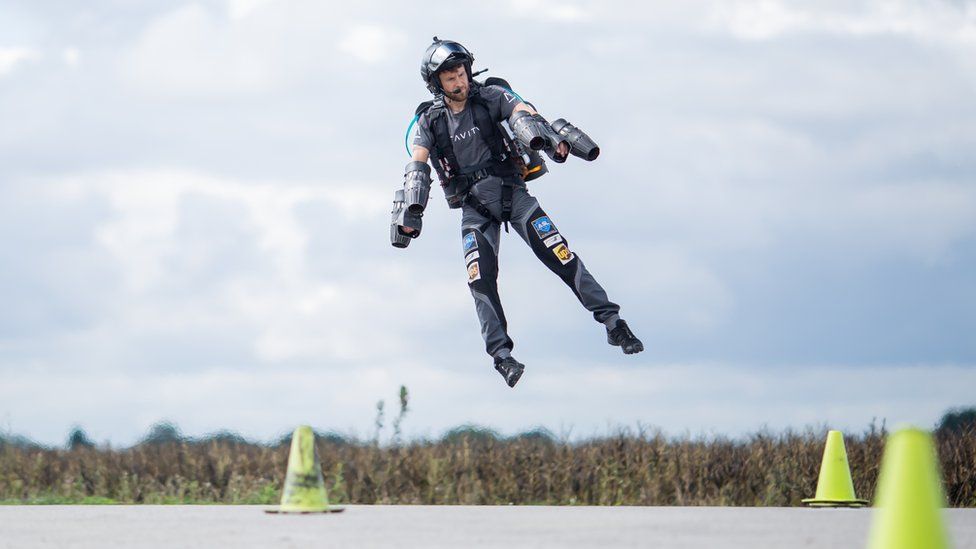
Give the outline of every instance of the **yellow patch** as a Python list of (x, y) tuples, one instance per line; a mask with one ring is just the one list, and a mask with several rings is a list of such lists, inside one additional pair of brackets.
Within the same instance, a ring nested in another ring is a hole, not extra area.
[(468, 266), (467, 271), (468, 271), (469, 283), (471, 283), (481, 278), (479, 264), (476, 260)]
[(555, 256), (559, 259), (561, 263), (565, 265), (574, 258), (572, 253), (565, 244), (561, 244), (552, 249)]

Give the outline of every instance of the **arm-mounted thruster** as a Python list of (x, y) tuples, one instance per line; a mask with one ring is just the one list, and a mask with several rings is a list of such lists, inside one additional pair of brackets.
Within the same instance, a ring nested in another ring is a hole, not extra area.
[(407, 210), (412, 214), (418, 216), (422, 216), (427, 204), (429, 197), (431, 185), (431, 180), (430, 176), (431, 168), (426, 162), (412, 161), (405, 166), (404, 187), (404, 200)]
[(509, 125), (518, 141), (524, 146), (535, 151), (541, 150), (545, 148), (547, 139), (543, 130), (529, 112), (524, 110), (514, 111), (509, 120)]
[[(421, 217), (410, 213), (405, 205), (404, 196), (404, 190), (396, 190), (391, 215), (391, 243), (394, 247), (401, 248), (406, 248), (412, 238), (418, 238), (422, 226)], [(402, 231), (401, 227), (405, 226), (414, 229), (414, 232), (408, 234)]]
[(590, 137), (572, 124), (561, 118), (552, 123), (552, 129), (560, 135), (569, 143), (571, 154), (589, 161), (595, 160), (600, 155), (600, 149)]
[(513, 113), (509, 120), (509, 125), (516, 137), (522, 145), (536, 151), (541, 150), (545, 151), (549, 157), (558, 163), (564, 162), (566, 157), (557, 155), (557, 149), (560, 143), (568, 142), (566, 138), (555, 131), (540, 114), (531, 114), (527, 111), (521, 110)]

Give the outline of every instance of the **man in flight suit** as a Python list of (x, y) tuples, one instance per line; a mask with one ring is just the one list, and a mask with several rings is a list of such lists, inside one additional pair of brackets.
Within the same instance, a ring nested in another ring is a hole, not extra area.
[[(599, 149), (582, 131), (562, 119), (551, 124), (506, 87), (482, 84), (472, 79), (473, 55), (459, 43), (435, 39), (422, 59), (421, 74), (436, 99), (418, 107), (417, 131), (412, 150), (412, 160), (406, 167), (404, 189), (396, 193), (390, 237), (394, 246), (403, 247), (420, 234), (422, 214), (429, 196), (431, 159), (451, 207), (462, 209), (461, 234), (469, 287), (475, 302), (487, 353), (493, 357), (495, 368), (513, 388), (525, 369), (512, 355), (514, 344), (507, 332), (507, 324), (497, 291), (498, 255), (501, 226), (510, 224), (540, 260), (566, 283), (587, 310), (606, 327), (609, 344), (621, 347), (625, 354), (641, 353), (643, 346), (619, 315), (619, 306), (609, 300), (606, 293), (535, 198), (528, 193), (525, 182), (539, 167), (530, 170), (525, 158), (541, 158), (536, 151), (543, 150), (556, 162), (564, 162), (570, 153), (591, 161), (599, 154)], [(507, 121), (514, 140), (500, 122)]]

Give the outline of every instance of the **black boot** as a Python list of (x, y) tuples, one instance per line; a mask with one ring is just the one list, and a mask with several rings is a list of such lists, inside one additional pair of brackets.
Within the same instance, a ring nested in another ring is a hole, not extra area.
[(519, 380), (524, 370), (524, 365), (520, 363), (515, 359), (510, 356), (503, 359), (495, 358), (494, 362), (496, 370), (502, 375), (509, 387), (513, 388)]
[(633, 354), (638, 353), (644, 350), (642, 342), (633, 334), (624, 320), (619, 319), (613, 329), (607, 329), (607, 340), (610, 345), (621, 347), (625, 354)]

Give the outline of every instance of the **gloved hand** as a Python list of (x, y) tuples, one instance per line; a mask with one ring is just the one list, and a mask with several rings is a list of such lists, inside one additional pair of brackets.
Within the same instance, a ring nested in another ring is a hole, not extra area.
[(549, 145), (545, 148), (545, 151), (550, 158), (556, 162), (559, 163), (565, 162), (570, 152), (570, 145), (565, 141), (559, 141), (555, 146)]
[(565, 161), (570, 151), (567, 139), (554, 130), (549, 124), (544, 117), (537, 113), (531, 113), (525, 110), (521, 110), (513, 113), (510, 119), (510, 127), (518, 140), (523, 146), (535, 151), (544, 150), (549, 157), (557, 163), (561, 163)]

